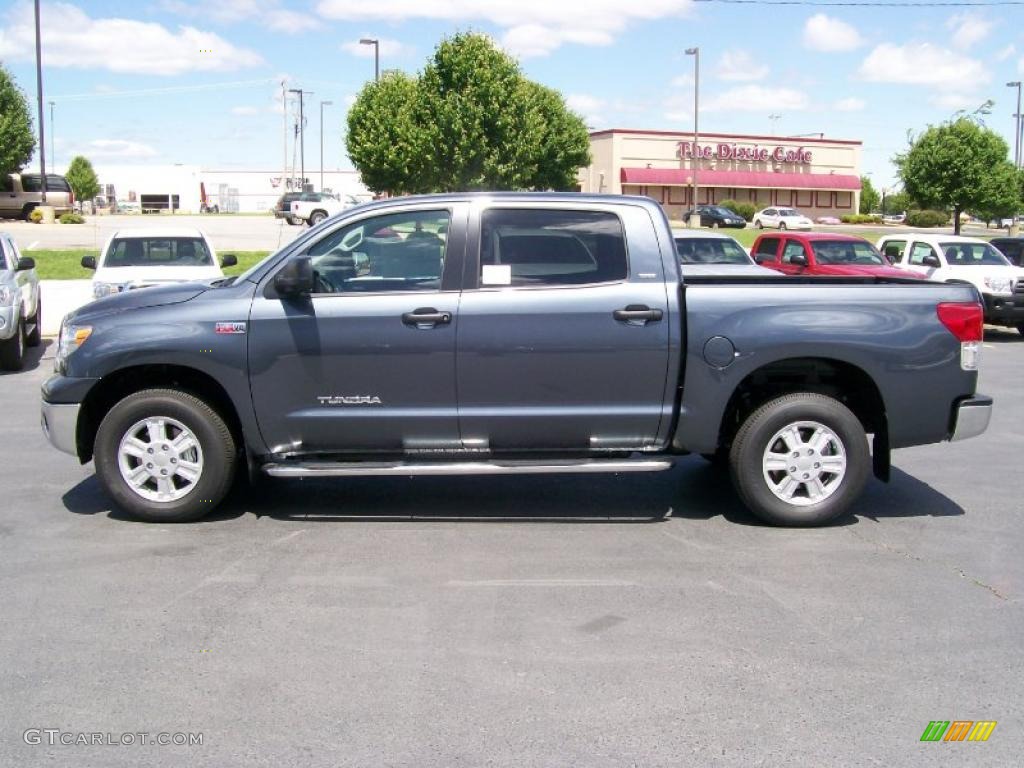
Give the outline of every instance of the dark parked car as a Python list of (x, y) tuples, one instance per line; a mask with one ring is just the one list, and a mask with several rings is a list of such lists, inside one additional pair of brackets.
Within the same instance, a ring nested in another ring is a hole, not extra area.
[[(698, 206), (697, 211), (700, 215), (701, 226), (713, 228), (727, 227), (732, 228), (743, 228), (747, 225), (745, 219), (734, 212), (720, 206)], [(692, 208), (683, 214), (684, 221), (688, 221), (694, 212)]]
[(990, 240), (991, 245), (998, 249), (1013, 265), (1020, 267), (1024, 267), (1024, 237), (998, 237)]
[(239, 276), (124, 292), (91, 303), (65, 316), (55, 356), (55, 374), (42, 385), (42, 424), (53, 446), (94, 464), (102, 486), (119, 507), (143, 519), (162, 522), (198, 519), (225, 499), (237, 470), (282, 477), (485, 475), (646, 472), (669, 469), (676, 457), (689, 453), (727, 456), (734, 484), (747, 507), (766, 520), (787, 525), (820, 525), (849, 509), (872, 474), (888, 480), (890, 449), (964, 438), (986, 430), (993, 400), (975, 394), (983, 312), (974, 286), (892, 278), (681, 275), (676, 243), (661, 207), (649, 198), (613, 195), (465, 193), (391, 199), (341, 211)]

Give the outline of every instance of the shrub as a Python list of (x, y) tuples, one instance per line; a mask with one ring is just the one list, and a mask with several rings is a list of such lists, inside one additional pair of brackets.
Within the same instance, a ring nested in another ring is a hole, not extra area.
[(840, 221), (845, 224), (852, 224), (856, 225), (863, 224), (882, 224), (882, 217), (878, 215), (866, 214), (848, 214), (840, 217)]
[(752, 221), (757, 209), (752, 203), (742, 203), (732, 200), (725, 200), (718, 204), (722, 207), (728, 209), (745, 219), (747, 222)]
[(83, 216), (73, 212), (69, 212), (62, 214), (59, 218), (59, 222), (62, 224), (82, 224), (86, 222)]
[(43, 220), (43, 215), (41, 211), (37, 208), (33, 208), (29, 215), (29, 220), (33, 223), (39, 223)]
[(927, 210), (920, 210), (907, 213), (906, 222), (909, 226), (923, 228), (938, 227), (947, 225), (950, 219), (949, 215), (943, 211)]

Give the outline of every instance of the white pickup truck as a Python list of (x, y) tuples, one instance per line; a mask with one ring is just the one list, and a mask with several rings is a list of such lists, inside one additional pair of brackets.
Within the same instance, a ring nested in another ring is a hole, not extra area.
[(310, 226), (315, 226), (330, 216), (360, 204), (360, 200), (352, 195), (344, 195), (336, 197), (323, 193), (316, 193), (291, 202), (291, 215), (293, 220), (300, 219)]
[(983, 239), (940, 234), (924, 234), (911, 232), (890, 235), (879, 239), (877, 247), (898, 268), (913, 272), (933, 281), (952, 283), (969, 283), (977, 289), (984, 301), (984, 319), (986, 323), (1017, 328), (1024, 335), (1024, 269), (1015, 266), (999, 251)]

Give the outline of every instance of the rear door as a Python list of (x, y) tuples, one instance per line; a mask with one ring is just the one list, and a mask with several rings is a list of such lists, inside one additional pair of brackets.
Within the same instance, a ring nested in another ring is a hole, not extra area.
[(668, 299), (667, 289), (678, 290), (675, 273), (666, 280), (653, 221), (645, 209), (638, 206), (582, 206), (577, 210), (513, 203), (476, 208), (472, 223), (465, 287), (459, 309), (457, 372), (460, 431), (466, 447), (510, 452), (531, 451), (587, 452), (643, 449), (656, 443), (670, 420), (674, 387), (668, 387), (671, 335)]

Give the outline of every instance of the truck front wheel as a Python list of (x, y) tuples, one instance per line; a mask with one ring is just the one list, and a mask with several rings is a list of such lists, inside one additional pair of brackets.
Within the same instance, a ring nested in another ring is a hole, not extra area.
[(747, 418), (736, 435), (730, 454), (730, 470), (734, 485), (741, 499), (755, 515), (773, 524), (792, 526), (821, 525), (843, 514), (862, 491), (868, 477), (870, 461), (866, 432), (857, 417), (841, 403), (830, 397), (812, 393), (800, 393), (780, 397), (763, 405)]
[(94, 445), (96, 471), (104, 487), (118, 506), (135, 517), (152, 522), (185, 522), (201, 518), (215, 508), (227, 494), (233, 480), (237, 453), (234, 439), (225, 421), (214, 409), (193, 395), (169, 389), (149, 389), (127, 396), (110, 409), (99, 426)]

